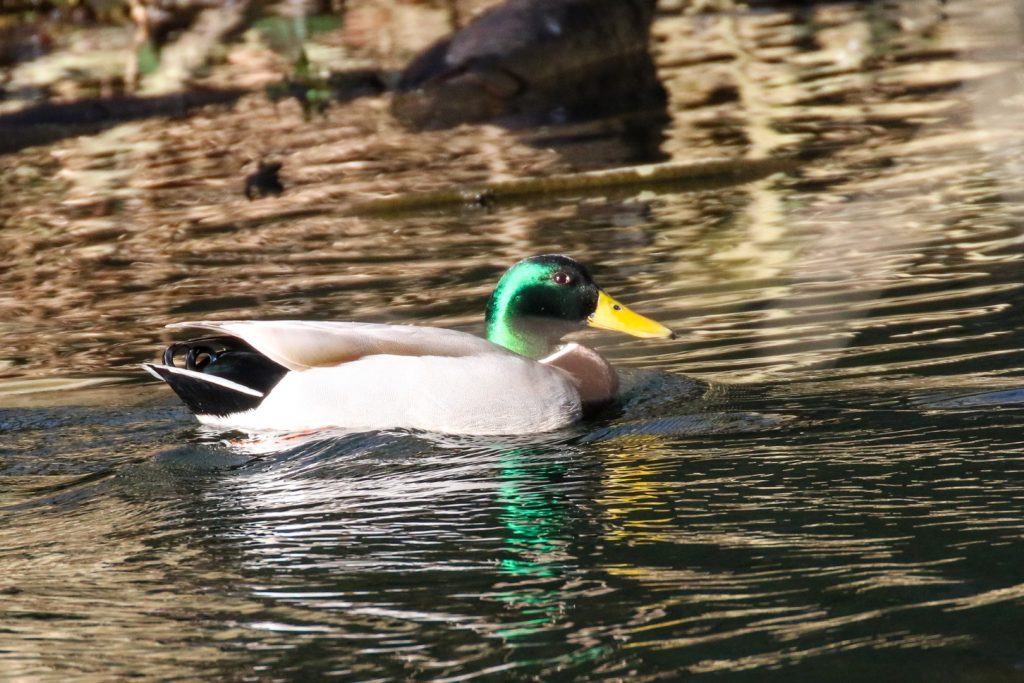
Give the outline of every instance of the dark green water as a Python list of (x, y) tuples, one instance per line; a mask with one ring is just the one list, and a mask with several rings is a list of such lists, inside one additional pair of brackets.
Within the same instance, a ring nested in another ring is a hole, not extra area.
[[(179, 216), (173, 233), (90, 233), (86, 246), (68, 245), (35, 218), (13, 237), (24, 247), (7, 273), (0, 408), (0, 679), (21, 681), (198, 680), (749, 680), (1024, 681), (1024, 269), (1024, 195), (1017, 24), (1010, 3), (950, 3), (946, 19), (927, 30), (884, 33), (892, 23), (862, 8), (828, 4), (818, 15), (751, 13), (717, 21), (663, 15), (657, 35), (706, 32), (708, 59), (689, 65), (665, 38), (658, 61), (674, 99), (664, 149), (678, 159), (736, 146), (758, 153), (804, 150), (810, 159), (797, 170), (748, 183), (379, 218), (320, 215), (201, 233)], [(166, 389), (143, 378), (135, 365), (160, 354), (162, 323), (197, 317), (308, 317), (424, 323), (481, 331), (484, 302), (499, 271), (525, 254), (562, 250), (588, 262), (608, 292), (679, 331), (677, 341), (655, 342), (588, 336), (623, 372), (626, 390), (616, 410), (567, 432), (513, 439), (471, 439), (407, 433), (337, 434), (269, 443), (200, 429)], [(735, 82), (739, 99), (697, 103), (685, 99), (718, 78)], [(843, 67), (866, 44), (890, 60)], [(116, 150), (101, 158), (118, 172), (139, 160)], [(714, 36), (738, 48), (731, 61), (715, 57)], [(113, 248), (101, 259), (75, 251)], [(95, 226), (81, 215), (67, 230)]]

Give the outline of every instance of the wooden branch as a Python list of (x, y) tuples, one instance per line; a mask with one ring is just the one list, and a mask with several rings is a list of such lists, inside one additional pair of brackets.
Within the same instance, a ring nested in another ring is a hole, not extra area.
[(397, 213), (450, 206), (471, 204), (486, 205), (495, 202), (524, 200), (562, 195), (594, 194), (611, 190), (633, 190), (663, 188), (667, 186), (695, 186), (717, 182), (738, 183), (793, 169), (799, 165), (799, 159), (792, 156), (766, 158), (717, 159), (692, 162), (671, 162), (622, 168), (501, 181), (458, 189), (417, 192), (387, 196), (355, 203), (347, 213), (355, 215), (367, 215)]

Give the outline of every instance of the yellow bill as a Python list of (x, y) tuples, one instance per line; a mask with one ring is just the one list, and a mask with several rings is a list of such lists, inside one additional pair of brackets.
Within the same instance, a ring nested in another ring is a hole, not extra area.
[(599, 289), (597, 308), (587, 319), (587, 324), (592, 327), (601, 329), (621, 332), (643, 338), (674, 338), (674, 333), (670, 329), (659, 323), (634, 312)]

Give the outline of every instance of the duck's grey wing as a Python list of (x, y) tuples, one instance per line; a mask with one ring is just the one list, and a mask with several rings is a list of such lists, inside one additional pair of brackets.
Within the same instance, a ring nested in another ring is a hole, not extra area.
[(511, 353), (501, 347), (468, 333), (433, 327), (347, 322), (285, 320), (281, 321), (192, 321), (169, 324), (170, 329), (188, 328), (205, 330), (238, 338), (246, 342), (259, 352), (290, 370), (302, 370), (314, 367), (330, 367), (368, 356), (384, 354), (407, 356), (434, 356), (455, 357)]

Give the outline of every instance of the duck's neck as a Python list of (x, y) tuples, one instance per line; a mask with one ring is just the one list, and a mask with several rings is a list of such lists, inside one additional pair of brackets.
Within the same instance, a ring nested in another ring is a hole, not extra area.
[(505, 292), (499, 287), (488, 303), (486, 314), (486, 334), (489, 341), (524, 356), (537, 359), (547, 356), (553, 349), (561, 335), (554, 333), (552, 326), (541, 321), (521, 315), (515, 309), (515, 296), (504, 296)]
[(536, 359), (546, 356), (553, 350), (555, 344), (546, 333), (532, 325), (521, 323), (517, 324), (506, 317), (500, 317), (492, 318), (488, 315), (487, 326), (487, 339), (491, 342), (524, 356)]

